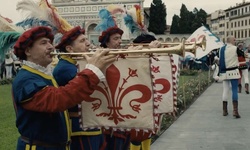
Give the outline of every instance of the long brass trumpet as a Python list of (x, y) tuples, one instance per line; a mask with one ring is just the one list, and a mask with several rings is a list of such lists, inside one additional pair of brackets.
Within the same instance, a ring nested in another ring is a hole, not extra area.
[[(144, 48), (140, 50), (136, 50), (120, 49), (108, 49), (110, 50), (109, 54), (143, 54), (141, 53), (145, 54), (160, 53), (175, 54), (179, 55), (183, 57), (185, 56), (185, 51), (195, 51), (196, 47), (196, 43), (188, 44), (185, 43), (185, 40), (182, 41), (182, 42), (177, 45), (171, 47), (159, 48)], [(92, 52), (76, 53), (60, 53), (52, 52), (51, 55), (68, 55), (74, 57), (81, 57), (85, 54), (86, 55), (92, 55), (96, 52)]]
[[(201, 47), (203, 51), (206, 49), (206, 38), (205, 36), (200, 39), (198, 40), (200, 41), (190, 42), (185, 42), (185, 51), (188, 51), (194, 54), (196, 54), (196, 50), (193, 46), (195, 45), (197, 47)], [(181, 43), (161, 43), (162, 47), (171, 47), (175, 45), (179, 45)], [(132, 46), (139, 46), (148, 47), (149, 45), (149, 43), (133, 43), (129, 45)]]

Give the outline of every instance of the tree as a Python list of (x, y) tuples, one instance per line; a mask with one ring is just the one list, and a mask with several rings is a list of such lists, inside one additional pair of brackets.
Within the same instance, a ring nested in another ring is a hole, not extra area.
[(191, 21), (189, 17), (190, 17), (190, 12), (189, 12), (184, 4), (182, 4), (180, 11), (180, 20), (179, 24), (180, 28), (180, 34), (185, 34), (189, 32), (190, 32), (191, 26), (190, 28), (190, 23)]
[(180, 17), (178, 15), (174, 15), (172, 19), (172, 22), (170, 30), (170, 34), (179, 34), (180, 30), (179, 27), (180, 29), (179, 25)]
[(192, 24), (190, 24), (191, 28), (190, 33), (192, 33), (198, 28), (201, 26), (200, 19), (198, 16), (198, 12), (199, 12), (197, 8), (195, 7), (193, 11), (194, 12), (190, 12), (190, 16), (191, 14), (190, 19), (193, 21), (189, 22)]
[(206, 24), (207, 13), (202, 9), (198, 10), (196, 7), (192, 10), (194, 11), (188, 11), (185, 5), (183, 3), (180, 10), (180, 17), (176, 15), (174, 15), (172, 19), (172, 23), (170, 31), (171, 34), (190, 34), (194, 32), (197, 29), (203, 25), (208, 28), (210, 27)]
[(165, 4), (161, 1), (163, 0), (153, 0), (153, 2), (151, 4), (150, 8), (150, 12), (149, 25), (148, 30), (156, 34), (164, 34), (164, 32), (166, 29), (166, 17), (167, 13), (166, 12), (166, 8)]

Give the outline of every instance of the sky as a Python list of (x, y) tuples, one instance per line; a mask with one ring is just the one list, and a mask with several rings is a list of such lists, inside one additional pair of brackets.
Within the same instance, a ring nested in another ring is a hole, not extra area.
[[(242, 3), (243, 0), (162, 0), (163, 3), (165, 3), (167, 10), (167, 25), (171, 25), (173, 14), (179, 15), (180, 13), (180, 9), (182, 4), (185, 4), (188, 10), (191, 11), (196, 7), (198, 10), (202, 8), (204, 10), (209, 14), (215, 11), (220, 9), (224, 10), (230, 7), (231, 6), (235, 6), (237, 2), (238, 3)], [(2, 16), (10, 18), (15, 23), (22, 20), (22, 16), (16, 10), (16, 5), (19, 0), (0, 0), (0, 13)], [(153, 0), (144, 0), (144, 7), (150, 7), (150, 5)], [(246, 0), (247, 2), (250, 0)]]

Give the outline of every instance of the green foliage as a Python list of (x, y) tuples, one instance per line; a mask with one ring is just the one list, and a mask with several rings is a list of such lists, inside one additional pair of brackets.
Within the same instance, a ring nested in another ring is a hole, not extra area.
[(197, 72), (197, 75), (191, 76), (181, 76), (180, 79), (183, 80), (188, 77), (188, 80), (184, 81), (182, 81), (182, 85), (178, 87), (177, 95), (178, 99), (179, 102), (180, 100), (180, 104), (178, 107), (179, 113), (183, 111), (184, 110), (180, 110), (180, 108), (188, 108), (201, 93), (206, 90), (206, 89), (210, 84), (211, 86), (212, 81), (211, 77), (208, 77), (208, 72), (204, 71), (205, 72)]
[(182, 69), (180, 72), (180, 75), (183, 76), (193, 76), (198, 74), (198, 70)]
[(166, 7), (164, 3), (162, 3), (162, 0), (153, 0), (152, 4), (151, 2), (150, 12), (149, 25), (148, 30), (156, 34), (164, 34), (164, 32), (166, 28)]
[(180, 10), (180, 20), (179, 25), (180, 29), (179, 27), (180, 34), (185, 34), (189, 32), (190, 32), (190, 28), (189, 24), (190, 22), (189, 17), (190, 17), (189, 13), (190, 14), (185, 5), (183, 3)]
[(3, 79), (5, 80), (0, 80), (0, 85), (3, 85), (12, 83), (12, 80), (14, 79)]
[(11, 85), (9, 84), (5, 84), (7, 85), (0, 85), (0, 121), (0, 137), (1, 141), (0, 148), (2, 150), (15, 150), (16, 148), (17, 140), (19, 136), (19, 134), (15, 125), (15, 113), (12, 100), (11, 91)]
[(197, 7), (196, 9), (195, 7), (193, 11), (189, 11), (185, 5), (183, 3), (180, 10), (180, 17), (176, 15), (173, 16), (172, 22), (171, 29), (170, 33), (173, 34), (190, 34), (194, 32), (197, 29), (203, 25), (207, 26), (206, 22), (207, 14), (203, 9), (198, 10)]
[(172, 19), (172, 22), (170, 30), (170, 34), (176, 34), (180, 33), (179, 29), (180, 29), (179, 25), (180, 17), (178, 15), (174, 15)]

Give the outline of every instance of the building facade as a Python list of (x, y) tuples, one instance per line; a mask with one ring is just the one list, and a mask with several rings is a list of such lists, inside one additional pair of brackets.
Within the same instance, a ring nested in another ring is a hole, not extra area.
[[(113, 4), (121, 4), (127, 10), (131, 8), (136, 4), (140, 5), (144, 16), (144, 21), (146, 26), (148, 26), (149, 13), (146, 13), (150, 10), (147, 7), (145, 12), (143, 6), (143, 4), (144, 0), (89, 0), (52, 0), (52, 4), (56, 7), (60, 15), (61, 16), (65, 19), (73, 26), (79, 26), (84, 27), (86, 32), (85, 32), (91, 42), (96, 45), (99, 45), (98, 38), (101, 33), (94, 30), (94, 29), (100, 21), (98, 14), (100, 10), (107, 7), (108, 5)], [(116, 15), (116, 20), (118, 27), (122, 29), (124, 33), (122, 37), (123, 38), (123, 42), (126, 43), (131, 42), (135, 37), (131, 34), (130, 33), (128, 29), (125, 25), (123, 21), (122, 15), (117, 14), (119, 15)], [(186, 39), (191, 35), (180, 35), (182, 34), (175, 35), (171, 35), (167, 33), (163, 35), (156, 35), (157, 39), (163, 42), (180, 42), (182, 38)]]
[(250, 38), (250, 2), (246, 2), (243, 0), (243, 2), (241, 3), (237, 3), (236, 5), (225, 10), (218, 10), (208, 16), (207, 20), (211, 19), (210, 30), (215, 34), (223, 41), (225, 41), (226, 37), (230, 35), (234, 36), (237, 40), (237, 42), (241, 42), (246, 40)]
[[(144, 0), (90, 0), (52, 0), (52, 4), (56, 7), (60, 15), (65, 19), (73, 26), (80, 26), (84, 28), (85, 28), (85, 32), (91, 42), (95, 44), (99, 44), (98, 39), (98, 38), (101, 33), (94, 30), (94, 29), (100, 21), (98, 14), (101, 9), (107, 8), (108, 5), (113, 4), (121, 4), (126, 10), (131, 8), (136, 4), (143, 6), (143, 1)], [(124, 41), (131, 39), (131, 35), (130, 35), (129, 31), (125, 25), (121, 14), (117, 14), (119, 15), (116, 15), (116, 22), (119, 28), (121, 28), (124, 32), (123, 37), (122, 37)], [(141, 8), (143, 11), (143, 7)]]

